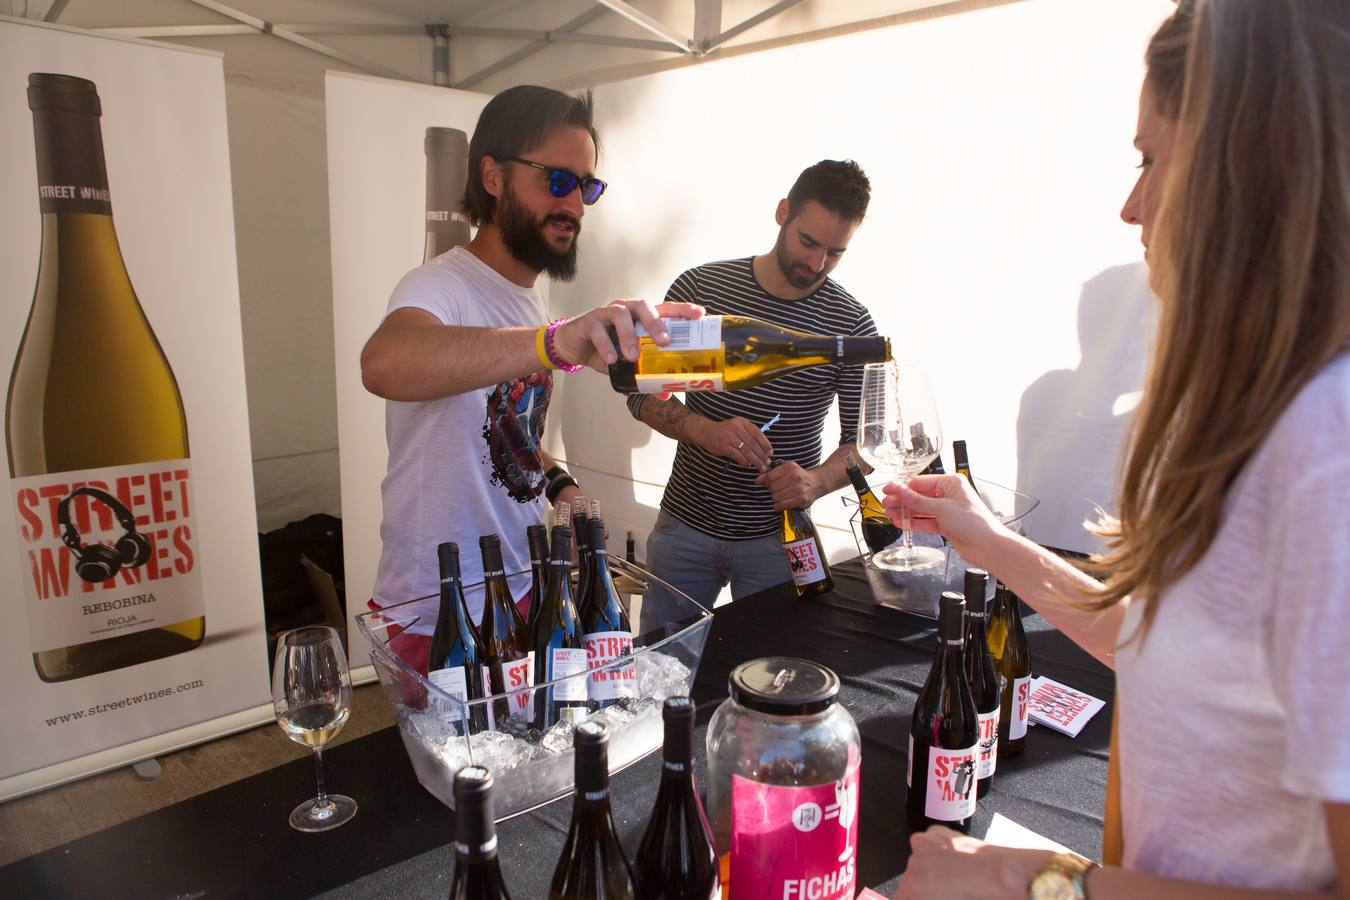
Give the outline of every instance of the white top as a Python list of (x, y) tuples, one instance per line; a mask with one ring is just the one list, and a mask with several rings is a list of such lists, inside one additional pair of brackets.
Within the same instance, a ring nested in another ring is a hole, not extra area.
[[(530, 561), (525, 529), (545, 519), (544, 480), (537, 458), (552, 388), (552, 374), (546, 371), (494, 386), (428, 401), (386, 403), (386, 433), (389, 452), (388, 472), (382, 483), (383, 519), (381, 526), (382, 550), (372, 597), (382, 606), (439, 593), (437, 544), (447, 541), (458, 542), (465, 585), (482, 581), (480, 535), (500, 534), (506, 571), (526, 573), (510, 581), (514, 597), (528, 592)], [(481, 327), (538, 326), (548, 321), (547, 308), (538, 289), (515, 285), (461, 246), (406, 274), (393, 291), (386, 315), (401, 307), (425, 310), (446, 325)], [(435, 625), (436, 601), (425, 603), (425, 612), (410, 631), (430, 635)], [(481, 617), (482, 591), (465, 592), (474, 619)]]
[(1127, 612), (1117, 652), (1125, 868), (1171, 877), (1254, 888), (1318, 891), (1334, 886), (1335, 870), (1324, 823), (1323, 802), (1350, 802), (1350, 460), (1350, 356), (1342, 355), (1302, 390), (1229, 490), (1219, 534), (1199, 564), (1165, 593), (1147, 640), (1130, 642), (1142, 615), (1137, 603)]

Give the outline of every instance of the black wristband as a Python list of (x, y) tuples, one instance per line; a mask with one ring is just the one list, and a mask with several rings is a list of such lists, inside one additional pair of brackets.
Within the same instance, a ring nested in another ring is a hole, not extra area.
[(561, 476), (569, 474), (558, 465), (554, 465), (545, 472), (544, 475), (545, 479), (550, 482)]
[(569, 474), (559, 469), (561, 475), (550, 480), (546, 489), (545, 494), (550, 504), (555, 504), (557, 496), (563, 490), (568, 487), (579, 487), (575, 479)]

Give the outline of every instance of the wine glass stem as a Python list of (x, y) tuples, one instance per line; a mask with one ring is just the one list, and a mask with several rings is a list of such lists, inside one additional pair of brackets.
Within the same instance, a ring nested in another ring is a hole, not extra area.
[(317, 782), (317, 798), (315, 802), (315, 809), (324, 809), (330, 804), (326, 793), (324, 781), (322, 754), (322, 746), (314, 747), (314, 752), (316, 764)]
[[(901, 506), (901, 516), (902, 544), (907, 554), (913, 549), (913, 543), (911, 529), (911, 518), (909, 510), (907, 506)], [(900, 482), (902, 486), (908, 486), (910, 478), (901, 476)]]

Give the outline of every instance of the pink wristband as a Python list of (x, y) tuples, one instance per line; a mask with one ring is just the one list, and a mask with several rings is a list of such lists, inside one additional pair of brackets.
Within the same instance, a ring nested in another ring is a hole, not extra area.
[(562, 317), (549, 324), (546, 328), (544, 338), (545, 353), (551, 363), (557, 368), (569, 373), (580, 371), (585, 367), (578, 364), (569, 364), (560, 357), (556, 351), (555, 338), (556, 331), (570, 320), (566, 317)]

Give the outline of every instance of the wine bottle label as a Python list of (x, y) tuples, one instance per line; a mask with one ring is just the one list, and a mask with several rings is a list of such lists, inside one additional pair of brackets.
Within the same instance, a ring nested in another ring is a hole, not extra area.
[[(588, 680), (588, 699), (599, 701), (611, 700), (638, 696), (638, 682), (636, 666), (631, 660), (632, 648), (632, 634), (620, 631), (587, 633), (583, 639), (588, 657), (588, 668), (593, 670)], [(622, 657), (629, 657), (630, 661), (607, 669), (601, 669)]]
[(800, 587), (823, 581), (826, 576), (816, 541), (812, 537), (802, 540), (783, 544), (794, 583)]
[(654, 344), (641, 324), (635, 327), (640, 339), (640, 357), (634, 377), (636, 390), (641, 393), (655, 393), (723, 390), (726, 361), (722, 340), (721, 316), (710, 316), (697, 320), (663, 318), (671, 339), (665, 347)]
[[(534, 685), (534, 652), (530, 650), (524, 658), (500, 664), (503, 691), (493, 691), (489, 666), (482, 666), (481, 671), (485, 695), (506, 692), (505, 700), (511, 717), (526, 720), (532, 719), (534, 715), (534, 690), (520, 690)], [(497, 702), (487, 702), (489, 729), (497, 729), (495, 715)]]
[(993, 711), (987, 713), (979, 714), (979, 748), (977, 772), (978, 779), (983, 780), (994, 775), (996, 768), (998, 733), (1000, 709), (996, 707)]
[(558, 721), (566, 721), (574, 725), (579, 724), (589, 716), (589, 711), (586, 707), (580, 706), (573, 706), (563, 708), (558, 710)]
[(936, 821), (956, 822), (970, 817), (976, 809), (976, 759), (979, 743), (964, 749), (952, 750), (935, 747), (929, 747), (926, 781), (925, 816)]
[[(551, 659), (550, 680), (578, 674), (587, 671), (589, 652), (583, 648), (551, 648)], [(588, 697), (587, 678), (568, 678), (553, 687), (553, 701), (558, 702), (586, 701)]]
[[(700, 319), (662, 318), (671, 340), (666, 346), (662, 347), (652, 342), (650, 345), (663, 352), (718, 350), (722, 349), (722, 318), (718, 316), (706, 316)], [(649, 337), (643, 325), (637, 324), (634, 330), (639, 337)]]
[(695, 372), (661, 372), (637, 374), (635, 378), (638, 393), (666, 393), (700, 391), (722, 391), (724, 384), (723, 374), (719, 371), (699, 371)]
[(189, 460), (181, 459), (16, 478), (11, 483), (31, 646), (36, 653), (171, 625), (202, 616), (204, 608)]
[(730, 862), (730, 883), (735, 885), (734, 896), (830, 900), (854, 897), (856, 884), (856, 857), (859, 808), (859, 768), (856, 755), (842, 780), (817, 786), (799, 787), (765, 785), (737, 774), (732, 775)]
[(1028, 676), (1013, 679), (1012, 689), (1012, 712), (1009, 727), (1009, 739), (1015, 740), (1025, 737), (1027, 731), (1032, 677)]
[[(467, 678), (463, 665), (452, 665), (452, 666), (430, 672), (427, 679), (435, 686), (463, 704), (468, 700)], [(441, 697), (432, 694), (430, 698), (434, 707), (442, 714), (457, 721), (463, 714), (463, 707), (446, 701)]]

